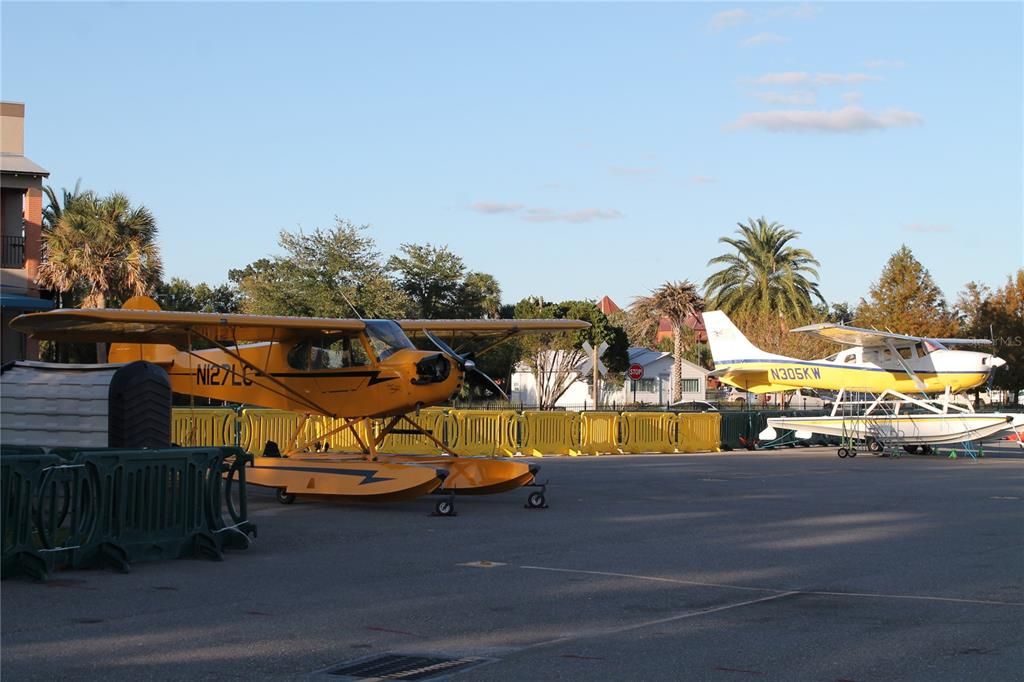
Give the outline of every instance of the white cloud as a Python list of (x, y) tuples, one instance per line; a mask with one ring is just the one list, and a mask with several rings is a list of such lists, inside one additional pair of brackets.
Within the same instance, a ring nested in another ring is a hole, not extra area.
[(614, 166), (609, 169), (609, 171), (612, 175), (621, 176), (650, 176), (658, 173), (659, 169), (651, 167), (630, 167)]
[(716, 13), (712, 17), (709, 24), (711, 29), (717, 31), (736, 26), (746, 21), (750, 18), (750, 14), (746, 11), (742, 9), (734, 9)]
[(855, 104), (860, 102), (863, 98), (863, 93), (855, 91), (847, 92), (841, 94), (842, 99), (846, 102), (850, 104)]
[(878, 76), (861, 73), (835, 74), (834, 73), (820, 73), (814, 75), (814, 83), (817, 85), (840, 85), (855, 84), (882, 80)]
[(795, 106), (810, 106), (816, 104), (816, 96), (814, 92), (810, 91), (799, 91), (791, 93), (767, 92), (755, 93), (754, 96), (768, 104), (773, 104)]
[(789, 39), (780, 35), (772, 33), (759, 33), (748, 38), (742, 41), (741, 45), (745, 47), (753, 47), (765, 45), (786, 43)]
[(952, 229), (949, 225), (937, 224), (912, 223), (904, 226), (905, 231), (920, 233), (944, 233), (952, 231)]
[(726, 128), (737, 130), (750, 129), (759, 129), (771, 132), (812, 132), (843, 133), (858, 132), (919, 125), (923, 124), (923, 117), (917, 113), (893, 108), (875, 115), (858, 106), (847, 106), (837, 110), (827, 111), (801, 110), (786, 110), (746, 113)]
[(760, 85), (808, 85), (811, 81), (811, 75), (805, 72), (782, 72), (778, 73), (765, 74), (753, 80), (753, 83)]
[(517, 203), (489, 202), (478, 202), (471, 205), (471, 209), (477, 212), (488, 214), (493, 214), (514, 213), (525, 207), (521, 204)]
[(852, 73), (844, 74), (832, 73), (781, 72), (761, 75), (752, 81), (759, 85), (806, 86), (824, 86), (846, 84), (854, 84), (882, 80), (879, 76), (861, 73)]
[(690, 181), (695, 184), (712, 184), (717, 182), (717, 179), (709, 176), (695, 175), (690, 178)]
[(603, 209), (589, 208), (570, 211), (557, 211), (546, 208), (529, 208), (522, 219), (531, 222), (558, 222), (583, 223), (598, 220), (618, 219), (624, 217), (620, 211), (613, 209)]
[(901, 60), (876, 59), (874, 60), (870, 60), (865, 63), (866, 68), (873, 69), (901, 69), (906, 67), (906, 63)]
[(819, 6), (806, 2), (794, 7), (792, 6), (783, 7), (770, 12), (770, 16), (780, 17), (809, 18), (817, 15), (822, 11)]
[(531, 222), (558, 222), (581, 223), (597, 220), (619, 219), (623, 217), (622, 213), (615, 209), (604, 209), (588, 208), (566, 211), (558, 211), (548, 208), (527, 207), (518, 203), (492, 202), (478, 202), (470, 206), (471, 210), (481, 213), (492, 215), (507, 214), (516, 214), (520, 219)]

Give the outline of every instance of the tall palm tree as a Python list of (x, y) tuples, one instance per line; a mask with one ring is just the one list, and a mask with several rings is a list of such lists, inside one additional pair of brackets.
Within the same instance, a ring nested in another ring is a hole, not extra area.
[(722, 237), (718, 240), (733, 247), (736, 252), (724, 254), (708, 261), (708, 265), (722, 264), (726, 266), (706, 279), (704, 286), (709, 306), (734, 315), (763, 315), (774, 314), (792, 320), (804, 320), (813, 314), (813, 300), (825, 303), (817, 284), (819, 263), (808, 250), (788, 245), (801, 234), (775, 222), (769, 223), (762, 217), (756, 220), (749, 218), (747, 224), (738, 223), (739, 238)]
[(649, 295), (636, 298), (630, 308), (635, 330), (641, 338), (654, 337), (662, 318), (666, 318), (671, 326), (673, 335), (673, 358), (672, 403), (682, 400), (682, 365), (686, 346), (684, 336), (687, 328), (686, 320), (705, 308), (696, 286), (687, 279), (680, 282), (667, 282), (656, 289)]
[[(42, 234), (42, 259), (36, 280), (40, 285), (63, 293), (75, 290), (83, 291), (82, 307), (105, 307), (110, 296), (126, 297), (150, 293), (161, 279), (162, 263), (156, 241), (157, 227), (152, 213), (144, 206), (133, 207), (126, 195), (117, 192), (101, 199), (91, 192), (78, 193), (77, 188), (71, 202), (65, 200), (63, 208), (50, 214), (56, 222), (45, 227)], [(52, 201), (51, 208), (59, 205)]]

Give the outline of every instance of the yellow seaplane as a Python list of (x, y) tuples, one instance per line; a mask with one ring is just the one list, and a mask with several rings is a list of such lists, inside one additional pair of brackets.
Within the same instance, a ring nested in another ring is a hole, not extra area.
[(984, 339), (927, 338), (837, 324), (818, 324), (792, 329), (794, 333), (809, 334), (847, 347), (829, 357), (808, 361), (766, 352), (753, 345), (721, 310), (703, 313), (715, 367), (714, 375), (726, 384), (755, 393), (785, 392), (805, 388), (838, 392), (830, 415), (768, 418), (768, 427), (760, 436), (764, 439), (776, 439), (776, 428), (792, 429), (800, 440), (816, 434), (841, 437), (848, 443), (838, 450), (841, 457), (857, 454), (853, 442), (866, 441), (873, 451), (881, 451), (886, 445), (901, 446), (909, 451), (941, 444), (966, 443), (999, 437), (1024, 426), (1024, 415), (995, 413), (975, 414), (969, 402), (955, 401), (953, 395), (983, 385), (1005, 361), (991, 353), (949, 348), (955, 345), (981, 346), (992, 342)]
[[(460, 457), (407, 415), (447, 401), (469, 380), (505, 395), (475, 364), (471, 355), (456, 353), (438, 334), (483, 339), (489, 348), (518, 334), (568, 332), (589, 328), (589, 323), (576, 320), (366, 320), (162, 311), (149, 297), (134, 297), (120, 309), (65, 309), (19, 316), (11, 326), (40, 340), (110, 343), (109, 362), (148, 361), (164, 368), (176, 393), (334, 418), (340, 425), (310, 442), (300, 442), (304, 419), (300, 420), (282, 456), (256, 456), (246, 481), (275, 489), (282, 504), (294, 501), (296, 495), (361, 500), (404, 500), (431, 493), (487, 494), (536, 485), (537, 466), (502, 458)], [(389, 455), (378, 449), (389, 434), (421, 434), (445, 454), (441, 456)], [(315, 454), (318, 443), (341, 431), (351, 432), (362, 454)], [(438, 350), (418, 350), (407, 334), (423, 334)], [(528, 507), (546, 507), (542, 486), (528, 497)], [(454, 514), (451, 497), (436, 505), (438, 514)], [(373, 429), (373, 419), (383, 420), (381, 429)]]

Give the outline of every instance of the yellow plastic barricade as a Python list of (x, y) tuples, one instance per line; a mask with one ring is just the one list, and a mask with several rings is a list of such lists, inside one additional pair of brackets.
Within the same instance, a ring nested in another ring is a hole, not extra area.
[(172, 444), (183, 447), (234, 446), (235, 442), (236, 413), (232, 409), (216, 408), (172, 408)]
[[(319, 444), (321, 450), (332, 452), (355, 453), (362, 453), (363, 449), (350, 428), (342, 428), (346, 420), (339, 418), (333, 418), (322, 416), (310, 417), (310, 421), (305, 439), (308, 444), (307, 449), (313, 449), (315, 444)], [(370, 429), (372, 433), (367, 434), (367, 430), (361, 423), (353, 426), (357, 430), (362, 441), (365, 445), (375, 436), (377, 425), (371, 425)]]
[(524, 411), (521, 418), (522, 436), (521, 453), (538, 457), (546, 454), (559, 455), (579, 455), (579, 414), (574, 412), (550, 411)]
[[(288, 452), (296, 442), (296, 432), (303, 415), (289, 411), (265, 409), (243, 409), (241, 415), (240, 447), (255, 455), (262, 455), (268, 441), (275, 441), (281, 453)], [(298, 436), (299, 441), (305, 440), (305, 429), (310, 428), (308, 424)]]
[(583, 412), (580, 416), (581, 435), (580, 442), (580, 454), (590, 454), (595, 455), (617, 453), (621, 453), (619, 431), (621, 416), (615, 412)]
[(675, 451), (677, 424), (676, 415), (664, 412), (627, 412), (622, 415), (622, 426), (623, 440), (621, 448), (624, 453), (671, 453)]
[(720, 452), (721, 422), (721, 414), (714, 412), (708, 413), (678, 414), (678, 450), (685, 453), (700, 452)]
[(517, 413), (511, 410), (490, 411), (486, 410), (453, 410), (451, 414), (455, 432), (455, 438), (450, 444), (453, 450), (460, 455), (512, 456), (517, 450)]
[[(396, 454), (408, 454), (412, 455), (423, 454), (434, 455), (443, 454), (444, 450), (422, 434), (392, 433), (385, 437), (379, 449), (381, 453)], [(431, 433), (437, 440), (445, 443), (446, 427), (449, 417), (445, 409), (439, 408), (428, 408), (422, 410), (418, 416), (413, 413), (406, 415), (411, 420), (420, 428)], [(400, 420), (395, 428), (399, 430), (412, 430), (412, 426), (408, 422)]]

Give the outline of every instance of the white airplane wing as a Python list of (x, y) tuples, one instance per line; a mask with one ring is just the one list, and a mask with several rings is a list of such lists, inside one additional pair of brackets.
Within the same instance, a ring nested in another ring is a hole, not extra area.
[(790, 331), (797, 333), (805, 333), (837, 343), (850, 346), (859, 346), (867, 348), (878, 347), (886, 347), (895, 342), (909, 342), (913, 343), (924, 341), (936, 342), (943, 345), (978, 345), (991, 344), (991, 341), (984, 339), (957, 339), (943, 338), (939, 339), (907, 335), (832, 323), (824, 323), (795, 328)]

